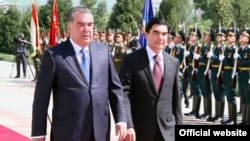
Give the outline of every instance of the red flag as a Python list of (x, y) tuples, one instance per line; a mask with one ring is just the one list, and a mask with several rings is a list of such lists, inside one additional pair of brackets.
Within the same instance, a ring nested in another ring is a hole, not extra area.
[(58, 12), (56, 1), (56, 0), (53, 1), (52, 12), (51, 16), (50, 31), (50, 44), (51, 46), (55, 46), (56, 44), (56, 39), (57, 41), (56, 37), (56, 33), (58, 32), (59, 27)]
[(36, 49), (40, 49), (39, 46), (39, 26), (37, 13), (35, 5), (33, 0), (32, 1), (31, 17), (30, 28), (30, 33), (32, 48), (30, 51), (30, 56), (32, 57), (36, 55)]

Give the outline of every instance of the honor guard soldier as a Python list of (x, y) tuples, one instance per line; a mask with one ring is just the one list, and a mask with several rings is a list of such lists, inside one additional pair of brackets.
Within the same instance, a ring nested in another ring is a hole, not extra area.
[(133, 52), (140, 48), (140, 46), (139, 39), (136, 37), (132, 37), (132, 40), (131, 40), (127, 49), (126, 54), (132, 53)]
[(189, 38), (189, 47), (184, 53), (184, 55), (187, 59), (189, 63), (188, 70), (188, 79), (190, 86), (190, 92), (193, 97), (192, 111), (188, 113), (185, 113), (186, 116), (194, 116), (197, 118), (201, 117), (200, 116), (199, 113), (200, 109), (201, 97), (201, 90), (197, 80), (195, 77), (197, 72), (196, 72), (198, 68), (197, 63), (194, 59), (194, 54), (195, 52), (198, 53), (201, 46), (199, 43), (199, 39), (201, 38), (201, 34), (200, 30), (196, 27), (190, 29)]
[(250, 29), (246, 29), (240, 34), (239, 41), (239, 45), (238, 54), (237, 51), (234, 55), (234, 59), (236, 59), (238, 64), (237, 66), (238, 72), (238, 85), (239, 93), (241, 101), (242, 111), (242, 122), (239, 124), (244, 125), (250, 125), (250, 94), (248, 90), (248, 81), (250, 77), (250, 45), (249, 47), (250, 39)]
[(121, 31), (120, 31), (116, 33), (115, 38), (115, 44), (114, 48), (112, 52), (115, 66), (117, 72), (119, 75), (120, 68), (123, 58), (126, 54), (127, 47), (124, 44), (125, 37), (123, 32)]
[(165, 49), (167, 53), (168, 52), (171, 55), (177, 58), (180, 62), (180, 68), (179, 72), (180, 80), (180, 91), (182, 96), (184, 96), (184, 102), (187, 108), (188, 106), (189, 108), (189, 102), (187, 94), (186, 89), (187, 86), (184, 84), (183, 73), (182, 74), (183, 67), (184, 51), (184, 47), (183, 45), (186, 39), (185, 34), (183, 30), (180, 30), (174, 34), (172, 32), (173, 40), (174, 45), (173, 45), (170, 49), (168, 45)]
[(109, 30), (107, 34), (107, 40), (106, 44), (110, 47), (110, 51), (112, 52), (114, 48), (115, 43), (114, 38), (114, 34), (116, 33), (112, 30)]
[(20, 33), (14, 37), (15, 46), (15, 50), (14, 52), (16, 59), (16, 63), (17, 75), (13, 78), (20, 78), (20, 66), (22, 62), (23, 76), (25, 78), (28, 76), (26, 75), (27, 63), (28, 51), (26, 45), (23, 41), (25, 40), (25, 37), (23, 33)]
[(235, 126), (237, 123), (237, 115), (236, 90), (236, 86), (232, 86), (231, 84), (232, 80), (232, 76), (234, 64), (234, 60), (233, 56), (235, 52), (235, 49), (239, 47), (238, 46), (236, 43), (238, 39), (238, 32), (236, 28), (230, 28), (228, 29), (227, 38), (227, 44), (228, 44), (224, 51), (224, 54), (219, 56), (220, 61), (223, 61), (223, 68), (222, 81), (225, 89), (226, 99), (227, 97), (228, 109), (229, 116), (228, 120), (224, 121), (222, 124), (230, 125), (234, 124)]
[(32, 57), (33, 65), (34, 63), (35, 72), (35, 76), (33, 80), (31, 81), (36, 81), (38, 76), (39, 70), (40, 72), (40, 68), (42, 57), (42, 55), (40, 49), (36, 49), (36, 54)]
[(222, 77), (221, 79), (222, 69), (222, 63), (219, 59), (219, 55), (223, 53), (226, 46), (225, 42), (226, 40), (227, 29), (219, 27), (219, 30), (217, 31), (216, 38), (217, 45), (216, 46), (213, 50), (212, 52), (208, 52), (207, 55), (207, 57), (211, 59), (211, 79), (210, 77), (213, 92), (215, 100), (215, 117), (211, 118), (214, 123), (222, 123), (224, 118), (225, 97), (224, 87), (222, 83)]
[(65, 41), (66, 41), (67, 37), (65, 32), (60, 32), (60, 34), (59, 38), (57, 42), (57, 44), (59, 44)]
[(170, 54), (171, 49), (173, 48), (174, 44), (173, 39), (174, 41), (175, 32), (171, 30), (168, 36), (168, 42), (167, 40), (168, 43), (166, 47), (165, 46), (165, 51)]
[(41, 49), (41, 53), (42, 55), (44, 51), (47, 50), (48, 46), (49, 48), (49, 39), (46, 33), (47, 32), (42, 32), (41, 37), (39, 41)]
[(106, 32), (104, 31), (100, 31), (99, 34), (99, 42), (105, 44), (106, 44)]
[(124, 44), (127, 48), (128, 47), (130, 42), (131, 42), (132, 38), (132, 35), (131, 31), (127, 31), (125, 34), (125, 37)]
[(93, 34), (93, 40), (99, 42), (99, 34), (97, 30), (95, 30)]
[(201, 48), (199, 53), (194, 53), (194, 59), (197, 60), (198, 60), (198, 69), (197, 76), (198, 84), (200, 85), (201, 91), (203, 98), (204, 110), (204, 114), (201, 115), (200, 118), (209, 121), (213, 120), (212, 119), (212, 110), (211, 89), (211, 85), (209, 77), (210, 73), (209, 71), (210, 67), (210, 62), (208, 61), (207, 54), (208, 52), (212, 51), (212, 50), (214, 46), (212, 42), (213, 42), (215, 38), (213, 29), (210, 27), (203, 33), (203, 37), (202, 40), (203, 44)]

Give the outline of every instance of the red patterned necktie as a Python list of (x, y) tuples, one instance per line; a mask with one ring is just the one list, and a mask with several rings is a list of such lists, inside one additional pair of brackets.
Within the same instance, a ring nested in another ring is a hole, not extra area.
[(157, 55), (156, 54), (153, 58), (155, 61), (155, 63), (153, 67), (153, 76), (156, 88), (158, 91), (158, 93), (161, 85), (162, 77), (162, 70), (160, 64), (160, 57)]

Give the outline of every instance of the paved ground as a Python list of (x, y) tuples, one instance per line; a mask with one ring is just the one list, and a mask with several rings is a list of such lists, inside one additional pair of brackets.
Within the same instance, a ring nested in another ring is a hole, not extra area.
[[(31, 127), (31, 115), (33, 96), (34, 88), (36, 83), (31, 81), (33, 78), (31, 71), (31, 69), (34, 73), (34, 69), (31, 65), (30, 69), (28, 66), (28, 78), (12, 78), (16, 75), (15, 64), (7, 62), (1, 61), (0, 62), (0, 117), (0, 124), (9, 128), (16, 131), (25, 136), (30, 137)], [(200, 120), (193, 117), (184, 117), (184, 124), (191, 124), (198, 125), (196, 124), (211, 125), (215, 125), (212, 123)], [(190, 108), (185, 108), (183, 103), (183, 113), (191, 112), (191, 105)], [(114, 129), (112, 125), (112, 132), (111, 134), (113, 138), (112, 140), (115, 141), (114, 133)], [(228, 116), (227, 111), (227, 106), (225, 106), (225, 119)], [(203, 107), (201, 107), (200, 113), (203, 113)], [(48, 110), (51, 111), (51, 105)], [(50, 127), (49, 121), (47, 126)], [(190, 103), (192, 103), (192, 99), (190, 99)], [(48, 127), (48, 133), (50, 132)], [(240, 115), (239, 117), (238, 119), (240, 119)]]

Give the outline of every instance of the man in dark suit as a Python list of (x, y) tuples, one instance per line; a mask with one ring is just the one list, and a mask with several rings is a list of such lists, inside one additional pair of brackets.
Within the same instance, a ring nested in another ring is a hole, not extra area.
[[(70, 33), (70, 37), (64, 42), (44, 51), (40, 72), (38, 76), (33, 103), (32, 124), (32, 134), (31, 134), (33, 141), (45, 141), (47, 119), (47, 112), (52, 90), (53, 101), (52, 122), (52, 140), (57, 141), (110, 141), (110, 107), (111, 107), (116, 125), (116, 131), (119, 141), (123, 140), (125, 138), (127, 130), (127, 117), (126, 108), (124, 102), (124, 97), (121, 83), (115, 69), (112, 57), (108, 46), (99, 43), (93, 40), (93, 33), (94, 21), (92, 12), (88, 9), (80, 7), (74, 7), (69, 10), (67, 17), (68, 31)], [(85, 70), (80, 66), (84, 61), (89, 69)]]
[(16, 57), (16, 63), (17, 75), (13, 78), (20, 78), (20, 70), (21, 64), (22, 62), (23, 76), (25, 78), (27, 77), (26, 72), (27, 64), (28, 50), (26, 45), (25, 42), (23, 42), (25, 39), (25, 37), (23, 33), (20, 33), (14, 37), (15, 46), (15, 50), (14, 53)]
[[(128, 111), (128, 133), (126, 139), (128, 141), (134, 140), (139, 141), (175, 141), (175, 125), (182, 124), (182, 115), (181, 98), (179, 86), (179, 60), (164, 51), (164, 47), (166, 46), (168, 33), (168, 25), (165, 21), (158, 18), (152, 18), (147, 25), (145, 34), (148, 44), (145, 48), (140, 49), (132, 53), (125, 56), (120, 73), (120, 78), (123, 85), (126, 103)], [(159, 75), (155, 75), (156, 67), (160, 74), (160, 82), (156, 82), (156, 77)], [(158, 59), (154, 60), (156, 56)]]

